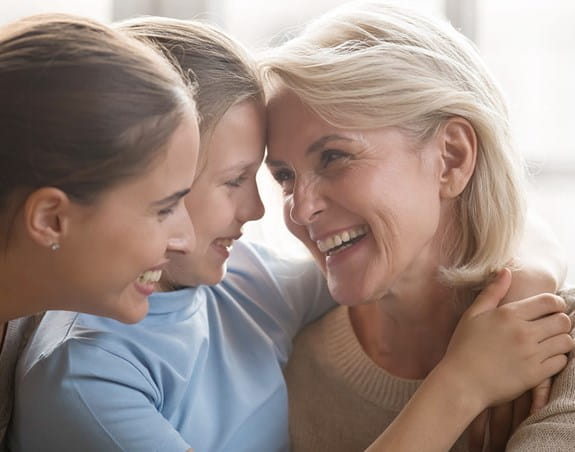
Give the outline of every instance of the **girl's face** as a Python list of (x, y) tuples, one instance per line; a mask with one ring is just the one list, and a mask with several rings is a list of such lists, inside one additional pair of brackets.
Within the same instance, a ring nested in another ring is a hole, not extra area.
[(196, 246), (190, 253), (171, 253), (166, 273), (169, 281), (178, 285), (195, 286), (202, 284), (212, 285), (217, 283), (225, 276), (226, 264), (233, 242), (242, 235), (242, 227), (246, 222), (261, 218), (265, 211), (259, 195), (256, 183), (256, 173), (263, 159), (265, 143), (265, 119), (263, 106), (251, 101), (245, 101), (231, 107), (217, 124), (212, 134), (203, 145), (206, 156), (206, 164), (194, 182), (192, 189), (185, 202), (188, 212), (193, 219), (196, 236)]
[(439, 177), (442, 166), (440, 149), (433, 140), (418, 149), (400, 129), (386, 128), (363, 130), (339, 129), (327, 123), (300, 102), (294, 94), (284, 89), (272, 98), (268, 110), (268, 167), (283, 189), (285, 206), (284, 215), (288, 229), (308, 247), (326, 276), (330, 291), (338, 302), (349, 305), (380, 299), (401, 278), (407, 280), (414, 269), (435, 258), (432, 243), (440, 221), (441, 199)]
[(195, 174), (199, 144), (199, 134), (195, 118), (187, 118), (174, 133), (166, 149), (144, 173), (104, 193), (95, 204), (85, 205), (73, 203), (70, 210), (69, 232), (60, 243), (60, 249), (53, 252), (54, 265), (60, 266), (55, 270), (66, 280), (67, 304), (56, 308), (81, 311), (114, 318), (129, 323), (138, 321), (146, 315), (148, 307), (147, 298), (155, 288), (167, 259), (167, 251), (187, 252), (194, 244), (193, 226), (181, 199), (191, 187)]

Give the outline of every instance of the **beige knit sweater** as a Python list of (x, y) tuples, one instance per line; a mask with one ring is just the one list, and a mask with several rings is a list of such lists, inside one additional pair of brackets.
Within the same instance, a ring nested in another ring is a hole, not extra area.
[[(289, 394), (290, 416), (290, 431), (293, 452), (346, 452), (363, 451), (384, 431), (418, 388), (420, 381), (394, 377), (376, 365), (364, 352), (353, 331), (346, 307), (339, 306), (303, 330), (296, 339), (291, 357), (286, 370)], [(526, 419), (510, 440), (507, 450), (547, 452), (575, 451), (575, 361), (570, 359), (569, 365), (554, 381), (550, 403), (540, 412)], [(456, 452), (467, 452), (467, 439), (464, 434), (450, 451)]]

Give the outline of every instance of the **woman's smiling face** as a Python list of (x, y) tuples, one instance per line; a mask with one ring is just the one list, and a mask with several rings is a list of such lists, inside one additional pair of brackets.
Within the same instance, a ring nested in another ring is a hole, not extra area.
[(64, 286), (59, 289), (64, 294), (55, 309), (76, 310), (109, 317), (128, 323), (139, 321), (146, 315), (148, 308), (147, 298), (155, 288), (155, 283), (167, 261), (167, 255), (174, 252), (187, 253), (194, 247), (194, 230), (182, 199), (189, 191), (193, 181), (196, 168), (199, 143), (199, 133), (195, 117), (183, 121), (171, 138), (165, 151), (141, 174), (106, 191), (94, 203), (86, 204), (70, 202), (68, 231), (60, 247), (53, 255), (53, 274), (66, 275)]
[(267, 164), (275, 179), (282, 185), (285, 205), (284, 212), (285, 221), (290, 231), (307, 246), (326, 275), (331, 293), (338, 302), (349, 305), (376, 300), (382, 297), (399, 278), (410, 274), (408, 270), (417, 267), (419, 262), (428, 258), (434, 251), (430, 244), (437, 230), (440, 218), (440, 192), (441, 152), (433, 138), (417, 148), (413, 140), (399, 129), (386, 127), (366, 130), (340, 129), (329, 124), (308, 108), (292, 93), (282, 88), (272, 98), (268, 106), (268, 151)]

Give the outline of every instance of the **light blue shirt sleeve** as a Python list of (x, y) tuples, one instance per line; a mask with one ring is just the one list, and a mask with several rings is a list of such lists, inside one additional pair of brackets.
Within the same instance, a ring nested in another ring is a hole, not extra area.
[[(130, 444), (129, 451), (185, 452), (190, 448), (173, 426), (160, 414), (157, 407), (162, 401), (162, 396), (147, 375), (128, 361), (109, 351), (90, 344), (90, 337), (83, 341), (74, 340), (61, 344), (47, 360), (40, 360), (21, 381), (21, 386), (18, 390), (18, 408), (15, 414), (15, 424), (25, 425), (25, 434), (21, 433), (22, 429), (16, 429), (11, 440), (12, 450), (56, 452), (76, 451), (79, 444), (83, 452), (108, 452), (129, 450), (122, 445)], [(24, 419), (19, 418), (21, 412), (27, 413)]]
[(336, 305), (329, 293), (325, 279), (312, 258), (285, 259), (267, 247), (249, 242), (239, 242), (228, 266), (228, 273), (222, 285), (236, 292), (232, 295), (248, 312), (251, 318), (263, 328), (276, 346), (279, 361), (284, 366), (290, 353), (293, 338), (305, 325), (315, 320)]

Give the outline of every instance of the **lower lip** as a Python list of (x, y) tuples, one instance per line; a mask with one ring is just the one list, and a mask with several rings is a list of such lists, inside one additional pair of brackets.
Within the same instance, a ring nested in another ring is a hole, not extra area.
[(360, 240), (356, 242), (351, 246), (345, 249), (334, 255), (326, 256), (326, 263), (327, 267), (331, 267), (339, 265), (356, 253), (361, 249), (366, 242), (368, 235), (366, 235)]
[(134, 285), (137, 291), (143, 295), (147, 297), (151, 295), (152, 293), (156, 291), (156, 283), (151, 283), (145, 284), (137, 282), (135, 282)]

